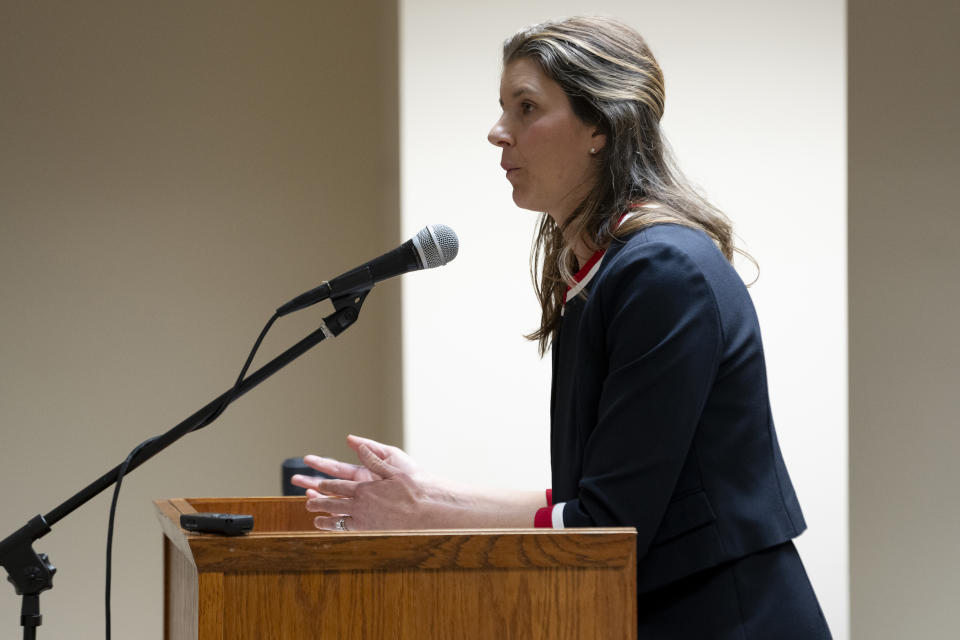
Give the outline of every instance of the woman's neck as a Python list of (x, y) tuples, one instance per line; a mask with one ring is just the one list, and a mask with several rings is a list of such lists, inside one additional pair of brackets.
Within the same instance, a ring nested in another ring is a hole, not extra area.
[(577, 262), (578, 269), (585, 265), (595, 253), (597, 249), (581, 237), (576, 242), (571, 245)]
[[(572, 250), (576, 259), (578, 269), (588, 262), (590, 259), (599, 248), (583, 233), (574, 238), (572, 235), (575, 231), (569, 228), (563, 230), (564, 241)], [(554, 220), (556, 224), (562, 228), (562, 224), (565, 218), (548, 213)]]

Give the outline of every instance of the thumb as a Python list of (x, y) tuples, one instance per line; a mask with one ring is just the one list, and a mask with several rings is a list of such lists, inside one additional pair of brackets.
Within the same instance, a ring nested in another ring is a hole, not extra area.
[(388, 463), (375, 454), (371, 448), (365, 444), (360, 444), (357, 449), (357, 453), (361, 463), (373, 473), (384, 479), (391, 477), (399, 473), (399, 469)]
[(390, 454), (389, 447), (375, 440), (350, 434), (347, 437), (347, 443), (353, 450), (359, 454), (359, 447), (366, 444), (379, 458), (387, 458)]

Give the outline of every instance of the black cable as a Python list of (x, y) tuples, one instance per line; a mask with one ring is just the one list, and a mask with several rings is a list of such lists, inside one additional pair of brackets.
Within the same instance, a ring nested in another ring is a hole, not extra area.
[(122, 479), (129, 465), (133, 459), (144, 447), (158, 437), (152, 437), (134, 448), (121, 465), (115, 485), (109, 514), (108, 527), (106, 559), (105, 604), (105, 640), (110, 640), (111, 636), (111, 585), (112, 563), (112, 545), (115, 516)]
[[(116, 509), (122, 481), (127, 469), (135, 457), (142, 449), (161, 436), (155, 436), (137, 445), (130, 453), (122, 464), (118, 472), (109, 514), (106, 557), (105, 604), (105, 640), (111, 640), (111, 603), (112, 543)], [(262, 330), (244, 364), (232, 390), (194, 431), (207, 426), (219, 417), (227, 407), (234, 400), (248, 370), (265, 336), (279, 315), (275, 312)]]
[(246, 373), (251, 365), (256, 353), (260, 346), (265, 336), (274, 323), (280, 316), (276, 313), (273, 315), (263, 328), (238, 376), (234, 386), (231, 391), (203, 423), (197, 427), (194, 431), (198, 430), (208, 425), (218, 418), (232, 402), (236, 398), (236, 393), (244, 379)]

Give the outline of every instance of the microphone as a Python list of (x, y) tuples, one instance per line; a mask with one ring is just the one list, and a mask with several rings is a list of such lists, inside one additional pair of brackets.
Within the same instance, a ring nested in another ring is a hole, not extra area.
[(283, 316), (329, 298), (337, 298), (370, 289), (377, 282), (409, 272), (442, 266), (453, 260), (458, 254), (459, 242), (456, 234), (449, 226), (439, 224), (426, 226), (412, 238), (395, 249), (365, 263), (296, 297), (278, 308), (276, 312), (278, 316)]

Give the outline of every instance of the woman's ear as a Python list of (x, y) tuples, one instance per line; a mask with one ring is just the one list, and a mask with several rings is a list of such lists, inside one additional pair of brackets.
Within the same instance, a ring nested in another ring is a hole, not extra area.
[(591, 148), (596, 150), (591, 153), (597, 153), (606, 146), (607, 138), (606, 134), (602, 132), (602, 130), (598, 129), (591, 135)]

